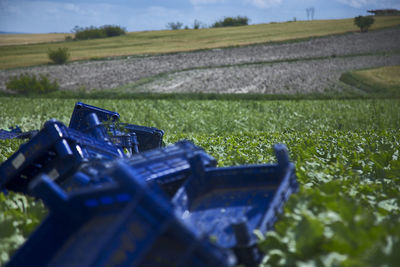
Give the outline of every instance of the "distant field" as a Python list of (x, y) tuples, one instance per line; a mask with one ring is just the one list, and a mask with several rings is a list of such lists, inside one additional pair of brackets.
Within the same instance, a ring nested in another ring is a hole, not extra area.
[[(135, 32), (120, 37), (83, 41), (59, 42), (24, 45), (12, 45), (0, 46), (0, 69), (29, 66), (48, 63), (47, 52), (49, 48), (66, 47), (70, 49), (72, 60), (78, 60), (119, 56), (166, 53), (245, 45), (261, 43), (285, 41), (357, 31), (357, 27), (353, 23), (353, 19), (344, 19), (340, 20), (325, 20), (262, 24), (242, 27), (219, 28), (195, 30), (163, 31)], [(377, 17), (371, 30), (400, 25), (400, 16), (393, 17)], [(55, 41), (50, 38), (43, 41)], [(33, 40), (36, 35), (30, 35)], [(30, 42), (26, 38), (23, 42)]]
[(355, 71), (348, 73), (342, 75), (341, 80), (349, 84), (357, 87), (366, 91), (370, 93), (388, 93), (393, 94), (400, 95), (400, 66), (387, 66), (385, 67), (370, 69)]
[(70, 34), (59, 33), (56, 33), (52, 34), (1, 34), (0, 37), (0, 46), (20, 45), (31, 44), (40, 43), (44, 43), (57, 42), (64, 41), (66, 36), (73, 36)]

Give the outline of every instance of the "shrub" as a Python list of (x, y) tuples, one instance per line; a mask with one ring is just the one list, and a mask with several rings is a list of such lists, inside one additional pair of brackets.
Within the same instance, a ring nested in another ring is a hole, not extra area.
[(226, 17), (222, 20), (215, 22), (211, 27), (215, 28), (218, 27), (222, 27), (239, 26), (243, 26), (248, 25), (248, 24), (250, 20), (248, 17), (243, 16), (238, 16), (236, 17)]
[(78, 40), (82, 40), (93, 39), (111, 37), (118, 36), (126, 34), (126, 29), (119, 26), (113, 25), (105, 25), (98, 28), (93, 26), (87, 27), (81, 27), (75, 26), (73, 30), (72, 30), (75, 34), (75, 39)]
[(182, 28), (183, 24), (182, 22), (170, 22), (166, 25), (167, 29), (174, 30), (178, 30)]
[(100, 29), (93, 26), (89, 26), (91, 27), (81, 28), (75, 28), (75, 39), (78, 40), (83, 40), (101, 38), (105, 38), (106, 36), (104, 32)]
[(26, 74), (21, 74), (18, 76), (14, 76), (9, 79), (6, 83), (7, 89), (11, 90), (17, 93), (26, 94), (42, 94), (58, 90), (59, 88), (58, 82), (55, 80), (51, 82), (48, 77), (42, 74), (38, 78), (33, 73), (32, 75)]
[(359, 27), (361, 32), (367, 32), (369, 28), (374, 22), (374, 18), (370, 16), (359, 16), (354, 18), (354, 24)]
[(125, 35), (126, 34), (126, 30), (123, 28), (119, 26), (113, 25), (105, 25), (100, 28), (100, 29), (104, 31), (105, 35), (108, 37), (112, 37), (116, 36)]
[(51, 50), (51, 48), (48, 52), (48, 56), (51, 61), (52, 61), (56, 64), (63, 64), (67, 62), (70, 56), (70, 53), (68, 52), (68, 48), (59, 48), (55, 50)]
[(204, 23), (196, 19), (195, 21), (194, 19), (193, 28), (194, 29), (200, 29), (207, 28), (207, 25)]
[(200, 29), (202, 23), (196, 19), (194, 22), (193, 27), (193, 29)]

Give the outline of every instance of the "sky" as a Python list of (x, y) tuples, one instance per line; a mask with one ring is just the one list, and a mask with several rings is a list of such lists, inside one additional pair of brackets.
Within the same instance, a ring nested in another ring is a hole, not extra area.
[(142, 1), (136, 0), (0, 0), (0, 31), (26, 33), (48, 33), (59, 32), (70, 33), (75, 26), (86, 27), (90, 26), (117, 25), (125, 28), (129, 31), (142, 31), (166, 29), (169, 22), (181, 22), (191, 28), (195, 20), (200, 21), (204, 26), (208, 26), (225, 17), (238, 16), (247, 16), (252, 24), (287, 21), (292, 20), (307, 20), (306, 8), (314, 8), (314, 19), (331, 19), (350, 18), (360, 15), (367, 15), (367, 10), (391, 8), (400, 9), (400, 0), (146, 0)]

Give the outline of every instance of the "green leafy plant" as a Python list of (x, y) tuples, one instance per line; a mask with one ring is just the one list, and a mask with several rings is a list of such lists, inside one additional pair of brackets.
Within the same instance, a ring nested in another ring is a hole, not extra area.
[(68, 48), (59, 48), (55, 50), (53, 50), (49, 49), (48, 54), (49, 59), (56, 64), (63, 64), (67, 62), (70, 56), (70, 54)]
[(3, 266), (9, 260), (11, 253), (20, 247), (29, 235), (41, 221), (47, 213), (42, 202), (33, 199), (22, 195), (9, 192), (6, 196), (0, 191), (0, 266)]
[(38, 77), (33, 74), (21, 74), (18, 76), (14, 76), (9, 79), (6, 83), (6, 87), (10, 90), (20, 94), (42, 94), (52, 92), (58, 90), (59, 88), (58, 82), (56, 80), (52, 81), (49, 80), (48, 77), (42, 74)]
[(354, 18), (354, 24), (358, 27), (359, 27), (361, 32), (367, 32), (370, 27), (374, 22), (374, 18), (371, 16), (358, 16)]
[(248, 17), (242, 16), (238, 16), (236, 17), (226, 17), (222, 20), (220, 20), (216, 22), (211, 26), (212, 28), (223, 27), (239, 26), (243, 26), (248, 25), (248, 24), (250, 20)]

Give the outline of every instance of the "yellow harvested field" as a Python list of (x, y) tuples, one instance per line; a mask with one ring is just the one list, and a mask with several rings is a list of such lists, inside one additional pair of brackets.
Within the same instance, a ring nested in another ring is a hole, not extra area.
[[(355, 32), (359, 30), (354, 24), (353, 19), (342, 19), (338, 20), (320, 20), (262, 24), (246, 26), (192, 30), (174, 30), (136, 32), (117, 37), (81, 41), (55, 42), (56, 35), (49, 34), (48, 40), (53, 43), (42, 43), (23, 45), (6, 45), (0, 46), (0, 69), (29, 66), (50, 63), (46, 53), (50, 49), (56, 49), (60, 47), (65, 47), (69, 49), (71, 56), (71, 60), (79, 60), (120, 56), (151, 54), (168, 53), (237, 46), (274, 42), (284, 42), (293, 40), (351, 32)], [(400, 15), (391, 17), (376, 17), (371, 30), (400, 25)], [(35, 35), (24, 35), (27, 37), (22, 42), (32, 43), (37, 40), (45, 41), (47, 37), (35, 37)], [(60, 34), (57, 38), (64, 39), (65, 35)]]
[(0, 46), (21, 45), (31, 44), (42, 43), (47, 43), (64, 41), (66, 36), (71, 36), (72, 38), (72, 34), (56, 33), (54, 34), (1, 34), (0, 37)]

